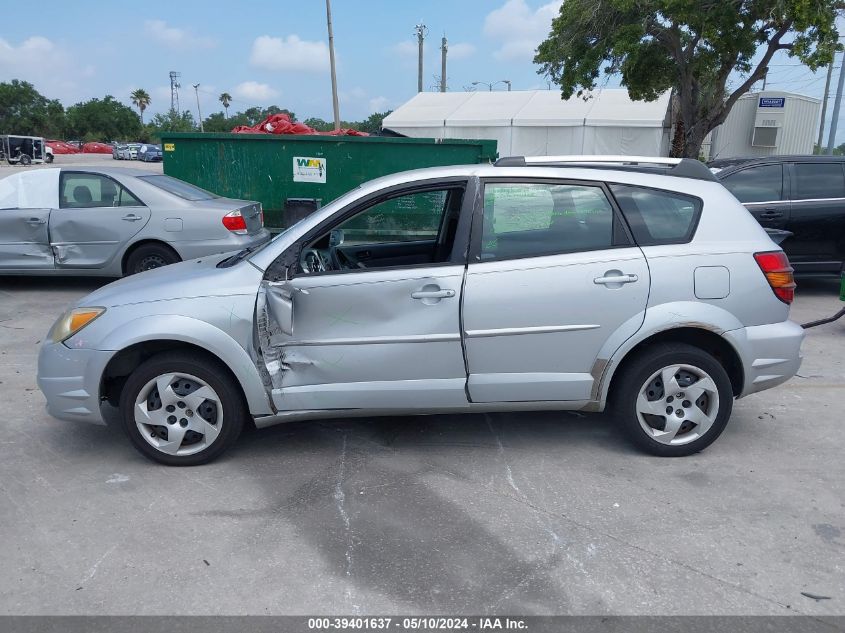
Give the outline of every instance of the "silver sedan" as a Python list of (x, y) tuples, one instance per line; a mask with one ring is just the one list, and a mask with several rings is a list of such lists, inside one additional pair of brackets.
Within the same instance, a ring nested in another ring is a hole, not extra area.
[(260, 203), (224, 198), (169, 176), (132, 169), (110, 168), (51, 168), (19, 173), (0, 180), (0, 274), (60, 274), (118, 276), (136, 273), (185, 260), (258, 246), (268, 241), (271, 234), (263, 227), (263, 211)]

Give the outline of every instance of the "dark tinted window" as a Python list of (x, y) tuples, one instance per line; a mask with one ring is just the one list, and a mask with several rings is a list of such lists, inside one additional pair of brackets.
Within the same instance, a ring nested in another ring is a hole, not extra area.
[(826, 198), (840, 198), (845, 197), (845, 178), (841, 163), (796, 163), (794, 167), (795, 181), (793, 200)]
[(741, 202), (745, 203), (754, 202), (777, 201), (784, 199), (783, 190), (782, 165), (764, 165), (748, 168), (729, 175), (722, 180), (722, 184)]
[(485, 186), (482, 237), (480, 252), (481, 260), (529, 257), (566, 252), (611, 248), (614, 244), (614, 217), (612, 208), (601, 188), (581, 185), (525, 183), (490, 183)]
[(701, 200), (678, 193), (618, 184), (609, 186), (631, 228), (635, 239), (640, 246), (651, 245), (684, 243), (690, 241), (697, 225), (701, 209)]

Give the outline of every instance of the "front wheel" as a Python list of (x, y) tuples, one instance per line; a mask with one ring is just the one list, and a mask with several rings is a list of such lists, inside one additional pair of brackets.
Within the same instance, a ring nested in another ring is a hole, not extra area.
[(670, 457), (691, 455), (704, 449), (719, 437), (727, 424), (732, 410), (733, 398), (731, 382), (724, 368), (713, 356), (698, 348), (687, 344), (673, 343), (650, 346), (621, 369), (622, 373), (614, 383), (610, 410), (634, 444), (643, 450), (654, 455)]
[(244, 401), (239, 389), (227, 371), (218, 363), (202, 355), (183, 352), (164, 352), (145, 361), (130, 375), (121, 393), (120, 410), (124, 430), (137, 450), (153, 461), (172, 466), (190, 466), (206, 463), (217, 457), (234, 443), (242, 430), (246, 413)]

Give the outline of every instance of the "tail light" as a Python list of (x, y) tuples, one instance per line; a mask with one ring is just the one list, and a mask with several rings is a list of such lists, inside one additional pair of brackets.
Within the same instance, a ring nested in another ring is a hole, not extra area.
[(793, 270), (786, 255), (783, 251), (756, 252), (753, 256), (765, 276), (775, 295), (784, 303), (789, 304), (793, 302), (796, 285), (793, 274)]
[(222, 220), (224, 226), (230, 231), (237, 234), (245, 234), (248, 232), (246, 222), (239, 209), (225, 215)]
[(263, 205), (259, 204), (259, 208), (260, 216), (261, 227), (264, 227), (264, 216)]

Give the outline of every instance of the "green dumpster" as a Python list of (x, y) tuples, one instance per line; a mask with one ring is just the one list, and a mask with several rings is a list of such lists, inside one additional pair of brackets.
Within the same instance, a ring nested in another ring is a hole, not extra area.
[(282, 228), (366, 181), (383, 175), (411, 169), (435, 166), (489, 162), (496, 159), (496, 140), (430, 139), (396, 137), (296, 136), (241, 134), (163, 133), (162, 138), (164, 173), (225, 196), (262, 202), (265, 213), (265, 224), (272, 228)]

